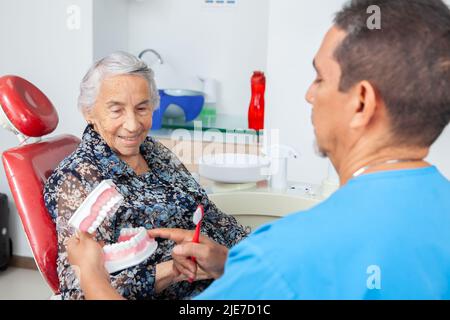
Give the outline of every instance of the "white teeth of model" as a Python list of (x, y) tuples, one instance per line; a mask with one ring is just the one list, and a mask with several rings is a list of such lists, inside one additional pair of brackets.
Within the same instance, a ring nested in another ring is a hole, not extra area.
[(140, 240), (140, 232), (136, 232), (134, 235), (134, 239), (135, 238), (138, 240)]
[(141, 240), (145, 239), (147, 233), (145, 232), (147, 231), (142, 231), (139, 235), (139, 239)]
[(127, 242), (121, 242), (119, 246), (119, 250), (123, 250), (127, 249)]
[(95, 230), (93, 227), (94, 226), (92, 226), (88, 228), (88, 233), (92, 234)]
[(93, 232), (96, 231), (99, 226), (99, 225), (96, 220), (91, 226), (91, 227), (93, 230)]
[(135, 244), (131, 241), (127, 241), (126, 244), (126, 248), (129, 249), (133, 247), (134, 245)]
[(137, 238), (135, 237), (133, 237), (130, 241), (132, 245), (132, 246), (136, 246), (138, 243), (139, 242)]

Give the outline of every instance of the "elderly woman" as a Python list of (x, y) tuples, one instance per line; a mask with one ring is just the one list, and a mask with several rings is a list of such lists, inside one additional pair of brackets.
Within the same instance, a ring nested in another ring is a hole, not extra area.
[[(153, 77), (153, 73), (144, 62), (129, 54), (120, 52), (110, 55), (94, 64), (82, 80), (78, 104), (88, 124), (83, 134), (82, 141), (77, 150), (62, 162), (47, 181), (44, 192), (46, 205), (56, 224), (58, 239), (58, 252), (57, 267), (60, 283), (60, 289), (63, 299), (80, 299), (84, 298), (77, 275), (68, 262), (65, 244), (75, 231), (69, 226), (68, 221), (93, 188), (106, 179), (112, 179), (124, 197), (124, 202), (114, 216), (106, 219), (97, 230), (95, 239), (106, 244), (116, 243), (121, 229), (132, 227), (193, 229), (192, 215), (198, 204), (203, 204), (205, 211), (202, 232), (219, 243), (231, 248), (247, 234), (234, 218), (223, 213), (209, 200), (206, 194), (180, 161), (164, 146), (147, 135), (151, 127), (153, 110), (160, 102)], [(173, 241), (161, 241), (155, 254), (141, 264), (110, 275), (111, 284), (120, 295), (128, 299), (179, 299), (190, 298), (201, 292), (210, 284), (209, 279), (190, 283), (174, 267), (171, 252), (174, 245)]]

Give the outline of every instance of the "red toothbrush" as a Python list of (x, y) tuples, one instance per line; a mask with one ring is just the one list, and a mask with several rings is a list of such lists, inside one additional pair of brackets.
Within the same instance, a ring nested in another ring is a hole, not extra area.
[[(199, 243), (199, 239), (201, 227), (202, 220), (204, 216), (204, 209), (202, 205), (198, 205), (197, 209), (196, 210), (193, 215), (193, 221), (196, 226), (195, 232), (192, 241), (194, 243)], [(196, 258), (191, 256), (191, 260), (195, 263), (196, 263)], [(189, 282), (192, 283), (194, 279), (193, 278), (189, 278)]]

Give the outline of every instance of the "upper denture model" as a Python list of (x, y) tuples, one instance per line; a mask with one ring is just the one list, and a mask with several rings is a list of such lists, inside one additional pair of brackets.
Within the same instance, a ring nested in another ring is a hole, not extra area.
[(69, 221), (69, 224), (76, 229), (93, 234), (102, 223), (107, 216), (112, 217), (123, 202), (123, 196), (118, 192), (114, 183), (110, 180), (104, 180), (91, 192), (76, 211)]

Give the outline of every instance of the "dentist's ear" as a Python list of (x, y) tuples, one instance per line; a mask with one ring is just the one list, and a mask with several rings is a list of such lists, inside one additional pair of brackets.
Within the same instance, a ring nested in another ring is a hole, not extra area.
[(355, 96), (358, 95), (353, 106), (352, 106), (354, 114), (351, 119), (350, 126), (352, 129), (356, 129), (360, 128), (365, 127), (372, 121), (376, 114), (377, 110), (380, 106), (381, 99), (378, 99), (377, 92), (375, 88), (369, 81), (363, 81), (356, 85), (356, 87), (352, 90), (355, 90)]

